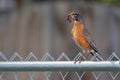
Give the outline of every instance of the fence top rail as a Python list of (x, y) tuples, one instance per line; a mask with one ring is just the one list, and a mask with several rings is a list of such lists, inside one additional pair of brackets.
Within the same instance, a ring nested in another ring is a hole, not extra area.
[(7, 62), (3, 61), (5, 62), (0, 62), (0, 71), (120, 71), (120, 61), (103, 61), (99, 62), (95, 61), (89, 61), (77, 62), (75, 65), (74, 61), (5, 61)]

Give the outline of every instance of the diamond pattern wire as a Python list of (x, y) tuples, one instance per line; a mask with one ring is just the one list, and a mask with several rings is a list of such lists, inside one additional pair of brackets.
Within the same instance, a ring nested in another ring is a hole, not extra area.
[[(0, 72), (0, 80), (88, 80), (89, 77), (89, 80), (118, 80), (120, 79), (119, 75), (120, 77), (120, 72), (78, 72), (80, 71), (76, 72), (64, 72), (60, 71), (62, 72)], [(54, 57), (48, 52), (45, 53), (41, 59), (32, 52), (31, 52), (23, 59), (19, 53), (17, 52), (16, 52), (9, 58), (8, 58), (3, 54), (5, 53), (0, 52), (0, 55), (1, 61), (31, 61), (31, 59), (35, 61), (55, 61)], [(56, 60), (57, 61), (71, 61), (69, 57), (66, 53), (62, 52), (64, 53), (60, 54)], [(119, 58), (116, 53), (113, 52), (107, 59), (109, 61), (115, 60), (119, 60)], [(81, 57), (85, 59), (85, 57), (79, 52), (73, 60), (76, 60)], [(94, 59), (92, 56), (90, 60), (94, 60)]]

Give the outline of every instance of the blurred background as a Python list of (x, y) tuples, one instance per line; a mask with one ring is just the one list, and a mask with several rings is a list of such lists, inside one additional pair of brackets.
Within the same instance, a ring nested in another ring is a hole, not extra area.
[[(0, 51), (1, 51), (9, 58), (14, 52), (18, 52), (23, 58), (32, 51), (36, 55), (40, 58), (47, 52), (48, 52), (53, 56), (56, 58), (63, 52), (64, 52), (69, 56), (72, 61), (76, 55), (81, 51), (76, 45), (72, 39), (71, 36), (70, 32), (72, 27), (72, 25), (68, 24), (67, 20), (67, 16), (70, 12), (75, 11), (80, 12), (83, 17), (85, 21), (85, 26), (86, 24), (87, 28), (93, 37), (98, 49), (102, 54), (102, 55), (105, 60), (114, 52), (120, 57), (119, 53), (120, 51), (120, 21), (120, 0), (0, 0)], [(62, 79), (57, 78), (60, 80)], [(69, 80), (69, 77), (68, 79), (65, 80)], [(89, 79), (84, 79), (87, 80)]]

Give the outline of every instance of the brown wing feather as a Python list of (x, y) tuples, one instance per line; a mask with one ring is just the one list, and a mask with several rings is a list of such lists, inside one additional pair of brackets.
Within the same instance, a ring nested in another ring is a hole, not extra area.
[(96, 52), (98, 52), (97, 47), (96, 49), (96, 45), (93, 40), (90, 34), (87, 30), (87, 28), (86, 30), (84, 27), (83, 32), (84, 37), (86, 40), (90, 45), (92, 49)]
[[(103, 61), (104, 60), (101, 55), (98, 51), (96, 47), (96, 45), (93, 40), (88, 31), (86, 30), (88, 29), (83, 29), (84, 38), (86, 39), (86, 40), (90, 45), (93, 50), (99, 54), (95, 55), (97, 58), (98, 59), (101, 61)], [(90, 53), (93, 55), (94, 55), (92, 52)], [(101, 57), (100, 58), (100, 56), (101, 56)]]

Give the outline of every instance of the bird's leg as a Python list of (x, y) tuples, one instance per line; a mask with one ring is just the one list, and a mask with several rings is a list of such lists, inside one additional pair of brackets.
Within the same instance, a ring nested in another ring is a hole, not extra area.
[[(82, 50), (84, 56), (85, 53), (86, 55), (86, 50)], [(86, 60), (85, 56), (84, 58), (83, 56), (82, 58), (81, 62), (82, 61)]]
[(76, 59), (74, 63), (75, 65), (76, 63), (77, 62), (82, 63), (80, 62), (84, 61), (84, 58), (82, 57), (80, 57)]
[[(79, 62), (80, 63), (85, 60), (81, 55), (80, 57), (79, 57), (75, 60), (74, 64), (76, 64), (76, 62)], [(81, 51), (83, 52), (83, 54), (87, 53), (84, 51), (86, 50)]]
[(87, 51), (87, 54), (86, 59), (88, 59), (90, 51)]
[(87, 60), (89, 56), (89, 52), (86, 57)]

